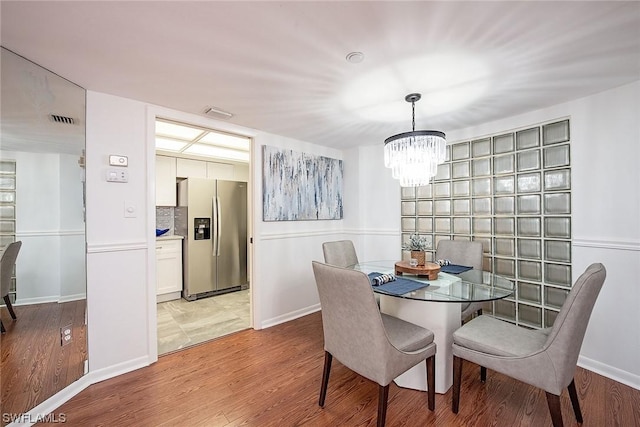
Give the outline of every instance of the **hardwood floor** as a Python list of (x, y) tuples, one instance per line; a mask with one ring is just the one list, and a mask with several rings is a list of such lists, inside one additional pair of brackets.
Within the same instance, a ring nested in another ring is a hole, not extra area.
[[(320, 313), (316, 313), (287, 323), (261, 331), (247, 330), (161, 357), (154, 365), (90, 386), (57, 410), (55, 414), (64, 414), (67, 425), (78, 426), (239, 426), (372, 426), (376, 423), (378, 389), (377, 385), (351, 372), (334, 359), (325, 408), (318, 408), (318, 400), (323, 363), (323, 339)], [(542, 426), (551, 424), (544, 392), (491, 371), (485, 384), (480, 383), (478, 367), (465, 362), (463, 374), (460, 409), (458, 416), (451, 412), (451, 391), (444, 395), (436, 395), (436, 411), (427, 410), (427, 393), (398, 388), (394, 383), (390, 386), (387, 426), (423, 426), (427, 425), (478, 426)], [(640, 391), (579, 368), (575, 378), (584, 418), (584, 426), (640, 426)], [(565, 426), (577, 426), (566, 390), (561, 399)]]
[[(7, 331), (0, 339), (1, 353), (0, 373), (1, 395), (1, 414), (21, 414), (41, 403), (79, 378), (84, 374), (84, 361), (86, 357), (85, 299), (71, 302), (38, 304), (14, 307), (18, 320), (12, 320), (3, 310), (3, 321)], [(72, 324), (72, 342), (64, 346), (60, 345), (60, 327)], [(1, 425), (6, 425), (4, 415), (0, 420)]]

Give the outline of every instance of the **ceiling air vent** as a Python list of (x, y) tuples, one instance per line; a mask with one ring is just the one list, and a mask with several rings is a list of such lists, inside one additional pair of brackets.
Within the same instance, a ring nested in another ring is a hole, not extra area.
[(73, 125), (75, 122), (73, 118), (59, 115), (51, 114), (50, 113), (49, 117), (52, 122), (56, 123), (69, 124)]
[(222, 119), (229, 119), (233, 117), (233, 114), (215, 107), (206, 107), (205, 111), (204, 109), (204, 114), (217, 118)]

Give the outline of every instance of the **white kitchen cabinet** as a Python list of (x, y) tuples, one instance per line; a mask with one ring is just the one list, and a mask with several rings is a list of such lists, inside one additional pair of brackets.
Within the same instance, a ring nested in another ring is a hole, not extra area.
[(213, 162), (207, 162), (207, 178), (211, 179), (234, 180), (234, 166), (230, 164), (221, 163)]
[(186, 159), (182, 158), (177, 158), (176, 161), (177, 177), (182, 178), (187, 178), (191, 177), (215, 179), (234, 180), (235, 178), (235, 167), (231, 164), (216, 162), (209, 162), (201, 160)]
[(176, 206), (176, 158), (165, 156), (156, 156), (156, 206)]
[(182, 240), (179, 238), (172, 238), (168, 237), (156, 240), (156, 264), (157, 302), (162, 302), (180, 298), (183, 286), (182, 281)]
[(207, 162), (198, 160), (187, 159), (181, 158), (177, 158), (177, 176), (181, 178), (195, 177), (200, 178), (207, 178)]
[(234, 173), (232, 180), (236, 181), (249, 182), (250, 177), (249, 164), (244, 164), (240, 165), (234, 165)]

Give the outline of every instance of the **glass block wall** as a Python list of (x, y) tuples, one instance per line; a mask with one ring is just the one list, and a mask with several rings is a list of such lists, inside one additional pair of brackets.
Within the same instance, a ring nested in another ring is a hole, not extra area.
[(569, 119), (556, 122), (453, 144), (447, 147), (447, 161), (438, 167), (438, 173), (431, 185), (414, 188), (403, 188), (401, 195), (401, 224), (403, 241), (416, 232), (428, 238), (432, 244), (432, 260), (438, 241), (448, 239), (473, 240), (483, 243), (484, 269), (512, 279), (516, 285), (516, 291), (512, 297), (492, 303), (490, 311), (496, 316), (523, 326), (538, 328), (551, 326), (571, 287), (571, 177)]
[[(15, 200), (16, 202), (16, 165), (15, 161), (7, 160), (2, 160), (0, 163), (0, 249), (4, 249), (9, 244), (15, 241), (16, 225), (15, 217), (16, 213)], [(12, 303), (15, 302), (15, 276), (12, 274), (12, 282), (10, 287), (9, 296)]]

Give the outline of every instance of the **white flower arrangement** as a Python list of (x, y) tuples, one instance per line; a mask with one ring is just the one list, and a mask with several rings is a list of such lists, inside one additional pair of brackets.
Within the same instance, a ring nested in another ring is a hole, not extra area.
[(419, 236), (419, 234), (411, 234), (409, 240), (401, 246), (403, 249), (409, 251), (425, 251), (430, 249), (430, 245), (428, 239), (424, 237)]

